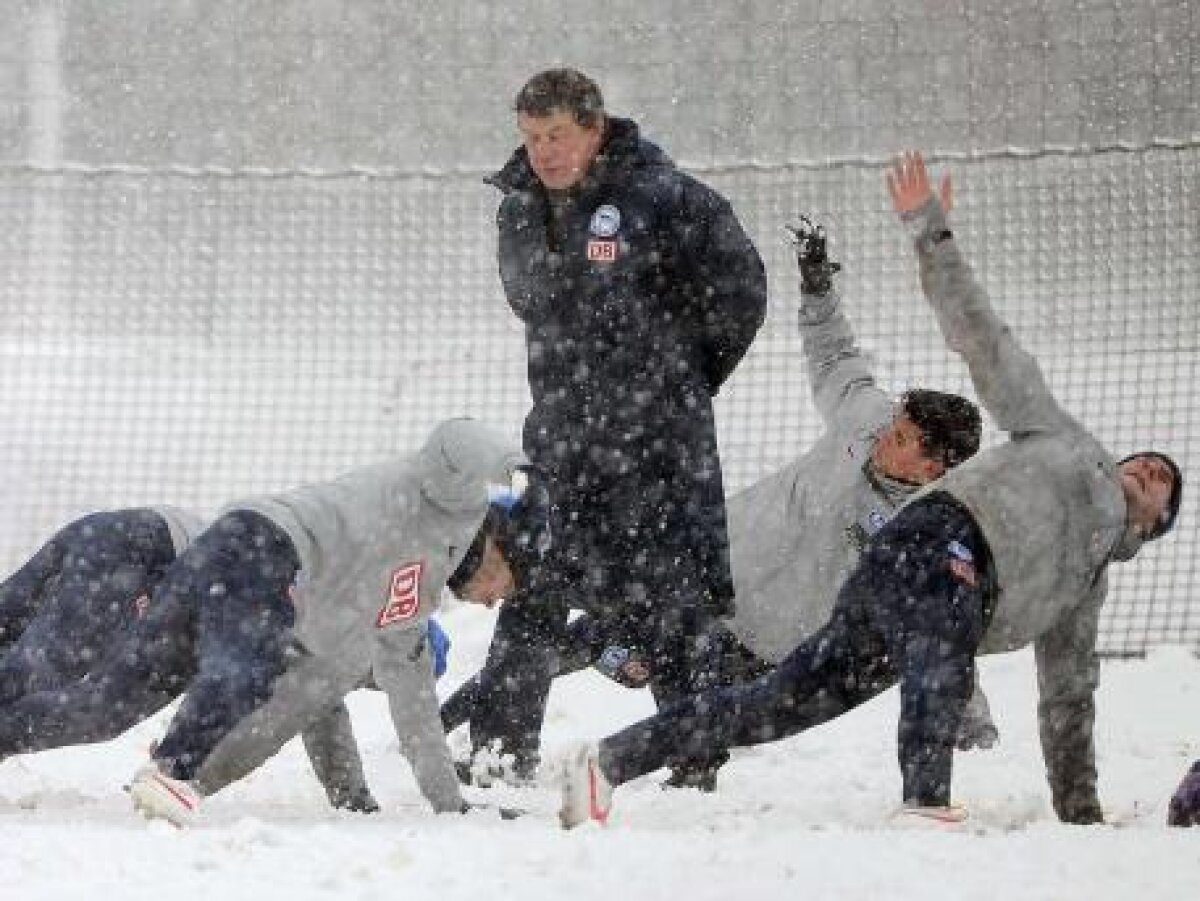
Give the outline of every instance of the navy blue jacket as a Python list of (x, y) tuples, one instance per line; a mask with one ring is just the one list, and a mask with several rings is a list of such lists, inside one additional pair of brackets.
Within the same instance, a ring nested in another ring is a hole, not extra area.
[(627, 523), (650, 554), (690, 553), (699, 564), (703, 588), (721, 608), (732, 597), (721, 473), (711, 399), (744, 355), (763, 320), (766, 307), (766, 277), (761, 259), (724, 197), (678, 169), (658, 147), (640, 138), (633, 121), (609, 118), (602, 148), (581, 184), (570, 192), (556, 219), (551, 216), (549, 196), (531, 168), (524, 148), (518, 149), (503, 170), (488, 180), (505, 193), (498, 212), (500, 274), (509, 304), (526, 325), (529, 383), (534, 405), (525, 422), (524, 449), (531, 460), (547, 469), (560, 489), (555, 501), (568, 508), (567, 527), (594, 533), (586, 539), (602, 541), (604, 521)]

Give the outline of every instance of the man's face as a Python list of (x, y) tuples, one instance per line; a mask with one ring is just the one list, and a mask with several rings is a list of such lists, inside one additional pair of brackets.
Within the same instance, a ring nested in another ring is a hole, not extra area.
[(1133, 457), (1119, 465), (1120, 478), (1128, 508), (1128, 521), (1144, 535), (1150, 532), (1160, 520), (1168, 505), (1174, 484), (1174, 476), (1168, 465), (1161, 458), (1148, 454), (1141, 454)]
[(518, 114), (518, 125), (533, 170), (545, 187), (552, 190), (567, 190), (578, 184), (584, 176), (600, 148), (603, 119), (589, 127), (579, 125), (568, 111), (556, 110), (547, 116), (533, 116), (523, 112)]
[(473, 576), (455, 595), (464, 602), (481, 604), (490, 609), (499, 601), (511, 595), (515, 588), (514, 574), (510, 566), (491, 537), (485, 538), (485, 548), (482, 561)]
[(872, 454), (872, 462), (876, 470), (890, 478), (916, 485), (923, 485), (941, 476), (946, 468), (941, 461), (927, 456), (922, 441), (922, 432), (907, 414), (900, 412), (877, 438)]

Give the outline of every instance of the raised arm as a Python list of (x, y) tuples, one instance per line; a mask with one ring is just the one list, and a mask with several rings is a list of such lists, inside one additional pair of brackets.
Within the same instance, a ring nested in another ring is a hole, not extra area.
[(861, 423), (878, 422), (884, 410), (891, 409), (892, 401), (877, 384), (867, 358), (858, 345), (852, 326), (843, 311), (839, 292), (833, 282), (833, 276), (841, 267), (827, 258), (825, 231), (802, 216), (800, 224), (788, 228), (793, 235), (801, 277), (801, 303), (798, 316), (799, 329), (809, 381), (815, 403), (827, 429), (853, 430)]
[(1002, 430), (1017, 434), (1059, 430), (1078, 426), (1052, 396), (1037, 361), (1017, 342), (1008, 326), (1000, 319), (960, 251), (947, 222), (946, 211), (951, 201), (951, 186), (948, 177), (941, 182), (940, 198), (934, 195), (921, 154), (908, 152), (893, 163), (887, 174), (887, 183), (894, 207), (914, 237), (920, 264), (922, 286), (949, 347), (964, 358), (981, 402)]

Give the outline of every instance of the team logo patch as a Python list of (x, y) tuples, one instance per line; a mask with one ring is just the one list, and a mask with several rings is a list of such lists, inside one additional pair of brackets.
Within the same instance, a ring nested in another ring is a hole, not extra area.
[(424, 562), (408, 563), (395, 570), (391, 575), (387, 601), (378, 614), (376, 625), (381, 628), (413, 618), (418, 612), (420, 605), (419, 587)]
[(866, 519), (866, 528), (869, 534), (873, 535), (879, 531), (888, 521), (888, 517), (884, 514), (876, 510), (872, 510), (868, 515)]
[(600, 238), (610, 238), (617, 234), (621, 223), (621, 215), (619, 210), (611, 204), (603, 204), (594, 211), (589, 224), (589, 231), (594, 235)]
[(134, 599), (133, 604), (135, 614), (139, 619), (144, 618), (150, 607), (150, 598), (148, 594), (143, 592)]
[(587, 242), (587, 259), (592, 262), (614, 262), (617, 258), (617, 241), (610, 239), (592, 239)]
[(974, 557), (970, 550), (958, 541), (951, 541), (947, 548), (950, 555), (948, 566), (951, 573), (956, 579), (972, 588), (978, 587), (978, 574), (974, 562)]

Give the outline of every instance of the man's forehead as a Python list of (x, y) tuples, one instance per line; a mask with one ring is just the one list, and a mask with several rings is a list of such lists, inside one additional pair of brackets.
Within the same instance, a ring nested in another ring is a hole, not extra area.
[(569, 127), (576, 124), (572, 115), (569, 110), (555, 108), (545, 115), (534, 115), (523, 111), (518, 113), (517, 121), (519, 129), (523, 132), (545, 132), (556, 128)]

